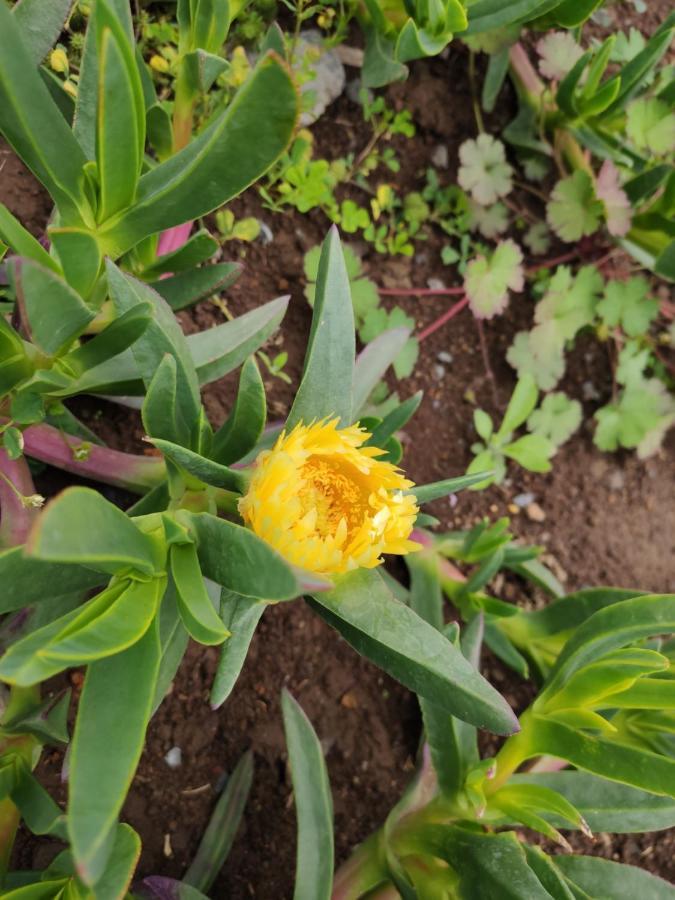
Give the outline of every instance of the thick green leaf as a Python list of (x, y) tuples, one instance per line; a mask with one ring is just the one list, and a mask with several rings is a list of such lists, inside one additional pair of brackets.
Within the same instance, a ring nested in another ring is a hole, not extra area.
[(30, 331), (32, 341), (46, 354), (52, 356), (67, 348), (74, 338), (82, 332), (94, 317), (94, 313), (70, 287), (52, 271), (29, 259), (14, 259), (9, 263), (17, 294), (17, 298)]
[(97, 172), (100, 184), (100, 196), (97, 220), (105, 223), (110, 217), (131, 205), (134, 199), (142, 162), (145, 142), (145, 107), (142, 87), (134, 50), (122, 25), (107, 0), (97, 0), (94, 10), (93, 23), (96, 29), (98, 64), (98, 97), (96, 123), (96, 152)]
[[(562, 771), (558, 772), (515, 774), (509, 780), (509, 784), (530, 784), (547, 787), (560, 793), (580, 812), (592, 831), (622, 833), (653, 831), (675, 827), (675, 800), (643, 791), (627, 785), (610, 781), (599, 776), (579, 771)], [(557, 827), (566, 827), (561, 819), (546, 815)]]
[(102, 257), (94, 234), (86, 229), (71, 227), (50, 227), (47, 232), (57, 253), (66, 280), (71, 287), (84, 298), (88, 298), (102, 270)]
[(462, 490), (480, 482), (484, 480), (489, 473), (483, 472), (473, 474), (460, 476), (429, 484), (417, 486), (411, 489), (419, 504), (424, 504)]
[(174, 311), (178, 311), (228, 289), (240, 276), (242, 269), (241, 265), (237, 263), (218, 263), (178, 274), (153, 282), (151, 286), (163, 297)]
[(527, 757), (532, 758), (539, 755), (551, 755), (567, 760), (576, 767), (605, 778), (660, 795), (675, 797), (675, 760), (655, 753), (636, 749), (632, 747), (589, 735), (549, 718), (532, 715), (532, 735), (527, 745)]
[(201, 229), (194, 234), (180, 247), (174, 251), (165, 254), (157, 258), (156, 262), (144, 269), (142, 275), (145, 280), (150, 280), (164, 273), (187, 273), (192, 275), (194, 267), (207, 260), (219, 250), (219, 244), (206, 229)]
[(551, 697), (563, 687), (580, 668), (612, 651), (643, 638), (675, 631), (675, 594), (638, 596), (604, 608), (597, 612), (575, 632), (563, 649), (539, 699), (545, 702), (544, 697)]
[(352, 410), (355, 418), (361, 413), (371, 393), (389, 368), (393, 364), (410, 337), (410, 329), (399, 327), (382, 333), (365, 347), (357, 357), (354, 368)]
[(443, 599), (438, 569), (438, 561), (435, 554), (428, 555), (423, 552), (412, 554), (405, 558), (410, 575), (410, 589), (409, 604), (415, 613), (440, 632), (443, 626)]
[(595, 857), (575, 855), (555, 857), (555, 864), (574, 887), (584, 892), (583, 896), (587, 896), (601, 900), (634, 900), (638, 897), (650, 900), (675, 900), (675, 888), (660, 878), (640, 868)]
[(111, 854), (102, 877), (96, 882), (94, 893), (97, 900), (120, 900), (126, 896), (141, 853), (141, 841), (138, 835), (129, 825), (122, 823), (117, 826)]
[(200, 568), (195, 546), (192, 544), (172, 545), (170, 554), (171, 570), (177, 594), (178, 606), (184, 625), (193, 638), (204, 645), (221, 644), (230, 634), (214, 607), (204, 583)]
[(254, 358), (249, 356), (241, 371), (237, 396), (234, 407), (225, 423), (214, 435), (212, 451), (213, 459), (227, 466), (241, 459), (254, 449), (263, 431), (266, 419), (266, 402), (264, 385)]
[(182, 418), (179, 424), (176, 417), (177, 407), (176, 399), (177, 389), (177, 366), (175, 357), (166, 352), (147, 388), (141, 411), (143, 425), (148, 436), (154, 439), (164, 439), (183, 445), (190, 443), (190, 432)]
[(177, 466), (199, 481), (217, 487), (233, 491), (243, 492), (247, 484), (247, 480), (242, 472), (229, 468), (171, 442), (154, 437), (151, 442), (170, 460)]
[(354, 320), (349, 279), (337, 228), (333, 227), (323, 244), (318, 272), (312, 321), (302, 378), (286, 425), (290, 429), (300, 422), (308, 423), (328, 417), (339, 417), (343, 426), (352, 424), (353, 390), (355, 347)]
[(488, 834), (459, 827), (426, 826), (421, 830), (418, 838), (420, 849), (429, 846), (435, 854), (446, 860), (459, 876), (458, 895), (464, 900), (551, 900), (551, 896), (529, 866), (522, 845), (514, 833)]
[(63, 668), (86, 664), (123, 651), (141, 639), (150, 626), (156, 615), (166, 583), (163, 577), (146, 582), (132, 582), (99, 616), (80, 627), (74, 622), (65, 634), (60, 635), (40, 652), (44, 659), (60, 663)]
[(333, 841), (333, 810), (330, 786), (321, 744), (309, 720), (295, 699), (285, 688), (282, 693), (282, 708), (285, 732), (294, 791), (298, 831), (294, 900), (330, 900), (332, 889), (334, 848)]
[(376, 571), (363, 569), (340, 577), (334, 590), (316, 594), (309, 602), (312, 607), (357, 650), (418, 694), (463, 720), (501, 734), (508, 734), (518, 730), (517, 719), (506, 702), (446, 638), (391, 595)]
[(66, 219), (80, 221), (80, 208), (85, 209), (82, 169), (86, 161), (83, 152), (40, 76), (30, 50), (22, 41), (19, 24), (5, 2), (0, 7), (0, 130), (21, 158), (48, 190)]
[(79, 590), (83, 591), (100, 585), (106, 581), (106, 576), (96, 571), (81, 566), (47, 562), (28, 557), (20, 546), (0, 552), (0, 582), (3, 586), (0, 596), (0, 615), (42, 601), (49, 596), (66, 595)]
[(67, 839), (65, 824), (65, 814), (33, 775), (25, 764), (20, 764), (17, 757), (15, 764), (18, 768), (16, 781), (11, 793), (12, 802), (18, 807), (26, 825), (33, 835), (50, 835), (63, 840)]
[[(436, 773), (440, 790), (453, 798), (464, 786), (467, 772), (479, 762), (476, 728), (450, 715), (446, 711), (423, 698), (419, 698), (426, 738), (428, 743), (434, 769)], [(476, 616), (462, 633), (460, 646), (464, 656), (473, 666), (478, 667), (483, 633), (483, 616)]]
[[(240, 366), (250, 354), (256, 351), (278, 327), (285, 313), (288, 303), (288, 297), (281, 297), (233, 320), (187, 337), (187, 345), (201, 385), (214, 381)], [(76, 383), (77, 392), (142, 395), (143, 385), (137, 362), (130, 350), (90, 371)]]
[(274, 550), (252, 532), (238, 525), (205, 513), (191, 514), (183, 513), (183, 520), (197, 538), (200, 563), (204, 575), (224, 587), (242, 596), (262, 599), (271, 601), (292, 599), (301, 593), (301, 588), (292, 570)]
[(386, 416), (378, 426), (373, 431), (370, 439), (368, 440), (367, 445), (375, 446), (383, 449), (389, 440), (399, 429), (403, 428), (414, 415), (420, 405), (423, 395), (422, 391), (419, 391), (402, 403)]
[(221, 616), (224, 624), (232, 634), (223, 646), (213, 683), (210, 699), (211, 705), (215, 709), (221, 706), (229, 696), (241, 671), (255, 630), (266, 607), (265, 601), (242, 596), (223, 589), (221, 596)]
[(148, 304), (139, 304), (117, 318), (101, 332), (64, 357), (63, 362), (66, 366), (80, 374), (97, 365), (121, 353), (138, 340), (150, 323), (152, 316), (152, 307)]
[(621, 87), (614, 101), (605, 111), (605, 115), (609, 115), (625, 107), (628, 101), (639, 88), (645, 76), (658, 62), (671, 44), (675, 22), (675, 13), (671, 13), (668, 18), (654, 33), (642, 51), (622, 67), (620, 73), (614, 77), (620, 80)]
[(0, 238), (15, 254), (34, 261), (58, 274), (59, 266), (39, 242), (36, 238), (31, 235), (11, 213), (4, 204), (0, 203)]
[(107, 225), (100, 235), (109, 253), (119, 255), (147, 236), (202, 216), (227, 202), (263, 175), (285, 149), (294, 130), (298, 106), (296, 90), (287, 67), (275, 54), (269, 54), (259, 62), (251, 76), (224, 111), (186, 148), (157, 166), (141, 178), (134, 206)]
[(68, 832), (79, 875), (86, 884), (94, 885), (104, 872), (112, 851), (117, 818), (141, 755), (152, 704), (159, 667), (160, 651), (157, 625), (152, 625), (143, 638), (123, 653), (95, 663), (89, 667), (80, 701), (71, 750), (70, 765), (68, 819)]
[(73, 563), (107, 573), (114, 574), (130, 568), (149, 575), (154, 574), (158, 562), (151, 539), (140, 531), (124, 513), (93, 489), (81, 487), (70, 487), (47, 504), (28, 537), (26, 552), (31, 557), (49, 562)]
[(252, 752), (248, 750), (242, 757), (229, 777), (218, 801), (191, 865), (183, 877), (183, 883), (194, 887), (202, 892), (210, 890), (230, 851), (244, 811), (252, 783), (254, 765)]
[(559, 0), (506, 0), (479, 0), (469, 6), (468, 13), (469, 22), (466, 31), (460, 36), (468, 36), (499, 28), (514, 23), (527, 21), (543, 14), (558, 4)]
[(116, 309), (121, 313), (147, 302), (151, 303), (154, 309), (154, 320), (131, 349), (140, 374), (146, 386), (150, 384), (166, 353), (175, 357), (177, 370), (176, 393), (176, 422), (183, 432), (191, 434), (200, 412), (201, 403), (196, 372), (185, 337), (174, 315), (164, 300), (147, 285), (124, 273), (108, 260), (107, 267), (110, 290)]
[(11, 10), (20, 28), (22, 40), (36, 65), (42, 61), (53, 46), (57, 42), (72, 6), (74, 0), (19, 0)]

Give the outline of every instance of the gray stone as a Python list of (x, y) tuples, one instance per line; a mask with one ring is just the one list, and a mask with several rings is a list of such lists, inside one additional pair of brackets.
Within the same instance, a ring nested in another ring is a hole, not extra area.
[(308, 51), (318, 48), (321, 52), (319, 57), (309, 63), (309, 67), (314, 73), (314, 77), (300, 86), (303, 94), (312, 92), (314, 96), (314, 104), (311, 110), (307, 110), (303, 112), (300, 119), (301, 125), (306, 126), (313, 124), (324, 113), (328, 106), (340, 96), (345, 88), (346, 82), (345, 68), (335, 51), (322, 49), (323, 37), (319, 31), (311, 29), (300, 33), (296, 49), (296, 68), (305, 69), (304, 57)]

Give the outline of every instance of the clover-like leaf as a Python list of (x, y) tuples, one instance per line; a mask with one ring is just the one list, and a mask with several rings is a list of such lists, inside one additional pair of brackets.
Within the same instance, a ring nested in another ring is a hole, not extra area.
[(555, 387), (564, 374), (565, 369), (564, 346), (554, 328), (547, 326), (537, 326), (530, 332), (524, 331), (517, 333), (507, 353), (507, 361), (515, 369), (520, 377), (530, 373), (533, 377), (541, 390), (550, 390)]
[(537, 256), (542, 255), (547, 252), (550, 246), (550, 233), (548, 228), (544, 222), (536, 222), (530, 225), (523, 238), (523, 241), (533, 255)]
[(593, 266), (584, 266), (574, 277), (568, 267), (560, 266), (556, 271), (543, 298), (538, 304), (535, 311), (535, 323), (540, 324), (554, 322), (562, 340), (572, 340), (581, 328), (593, 322), (598, 296), (603, 286), (602, 275)]
[(596, 196), (604, 206), (607, 229), (612, 235), (621, 237), (626, 235), (630, 229), (631, 223), (631, 205), (627, 195), (620, 185), (619, 180), (619, 171), (611, 160), (605, 160), (596, 179)]
[(627, 112), (626, 130), (629, 137), (639, 149), (647, 150), (659, 155), (670, 153), (675, 145), (675, 114), (666, 102), (657, 98), (640, 98), (629, 105)]
[(628, 336), (635, 337), (645, 334), (648, 330), (651, 323), (658, 314), (659, 306), (658, 300), (652, 299), (649, 295), (649, 285), (646, 279), (640, 276), (635, 276), (624, 282), (612, 280), (607, 283), (604, 298), (597, 304), (597, 311), (607, 325), (611, 327), (620, 326)]
[(508, 195), (512, 188), (512, 168), (506, 160), (504, 145), (488, 134), (482, 133), (475, 139), (469, 139), (462, 144), (459, 149), (460, 165), (458, 173), (458, 181), (461, 187), (470, 193), (476, 202), (485, 206), (493, 204), (501, 197)]
[(652, 355), (648, 347), (642, 348), (637, 340), (629, 340), (619, 353), (616, 377), (617, 382), (625, 386), (634, 385), (644, 380), (644, 372), (652, 361)]
[(538, 409), (534, 410), (528, 419), (527, 426), (530, 431), (544, 436), (557, 448), (567, 441), (578, 428), (582, 419), (582, 411), (580, 403), (576, 400), (570, 398), (563, 392), (556, 392), (546, 396)]
[(595, 417), (598, 423), (593, 441), (601, 450), (614, 451), (620, 446), (629, 449), (637, 448), (653, 430), (667, 428), (672, 422), (673, 417), (667, 413), (667, 404), (670, 399), (664, 386), (658, 379), (643, 379), (642, 381), (629, 384), (616, 402), (607, 405), (596, 412)]
[(481, 319), (490, 318), (504, 310), (509, 300), (509, 290), (522, 291), (524, 284), (524, 275), (522, 265), (523, 258), (521, 250), (515, 242), (509, 239), (499, 244), (490, 257), (479, 256), (468, 264), (465, 275), (464, 285), (471, 309), (475, 316)]
[(469, 227), (473, 230), (478, 230), (485, 238), (494, 239), (508, 230), (509, 223), (507, 207), (503, 203), (498, 202), (490, 206), (484, 206), (472, 200), (469, 209)]
[(560, 80), (568, 73), (583, 54), (583, 51), (570, 31), (555, 31), (547, 34), (536, 43), (536, 50), (540, 57), (538, 66), (539, 70), (544, 77), (554, 80)]
[(587, 172), (577, 169), (572, 175), (559, 181), (552, 192), (547, 208), (547, 220), (557, 235), (566, 242), (573, 242), (593, 233), (598, 229), (603, 215), (603, 206), (596, 196), (593, 181)]

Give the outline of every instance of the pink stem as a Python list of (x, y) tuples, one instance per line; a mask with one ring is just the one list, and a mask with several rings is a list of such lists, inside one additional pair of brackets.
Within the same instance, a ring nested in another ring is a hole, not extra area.
[(38, 508), (22, 503), (20, 498), (5, 479), (9, 480), (19, 494), (27, 498), (36, 495), (32, 477), (26, 459), (22, 457), (16, 460), (11, 460), (5, 451), (0, 449), (0, 471), (5, 478), (0, 478), (0, 546), (5, 547), (17, 546), (24, 543), (28, 532)]
[(377, 288), (379, 294), (383, 296), (398, 296), (402, 297), (417, 296), (435, 296), (464, 295), (464, 288), (460, 286), (455, 287), (438, 289), (425, 288), (421, 289), (393, 289)]
[(436, 320), (420, 332), (417, 336), (418, 341), (420, 342), (440, 328), (467, 306), (469, 301), (466, 296), (454, 305)]
[(157, 252), (157, 257), (176, 251), (186, 243), (189, 237), (192, 228), (193, 222), (191, 221), (173, 227), (161, 233), (158, 243)]
[[(49, 425), (32, 425), (23, 432), (26, 455), (85, 478), (89, 478), (137, 493), (143, 494), (160, 483), (165, 475), (165, 464), (161, 458), (131, 454), (91, 444), (64, 433)], [(83, 458), (77, 458), (78, 451)]]
[(527, 774), (534, 773), (539, 773), (554, 772), (562, 770), (568, 767), (569, 763), (565, 760), (549, 756), (541, 756), (527, 770)]

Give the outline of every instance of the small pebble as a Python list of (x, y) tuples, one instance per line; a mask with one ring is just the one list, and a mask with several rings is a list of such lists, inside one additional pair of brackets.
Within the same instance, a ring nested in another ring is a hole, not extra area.
[(584, 400), (595, 400), (599, 398), (599, 394), (597, 389), (593, 383), (589, 381), (585, 381), (582, 385), (582, 392)]
[(453, 360), (452, 354), (446, 351), (440, 351), (437, 355), (437, 359), (442, 363), (450, 364)]
[(447, 168), (449, 163), (449, 154), (447, 146), (443, 145), (439, 145), (435, 148), (430, 161), (438, 168)]
[(427, 284), (430, 290), (438, 290), (440, 291), (445, 290), (446, 286), (442, 279), (431, 277), (427, 279)]
[(542, 523), (546, 518), (546, 514), (539, 504), (533, 502), (526, 506), (526, 514), (531, 521)]
[(260, 232), (259, 239), (263, 245), (268, 245), (273, 242), (274, 238), (274, 234), (268, 225), (264, 222), (260, 220)]
[(171, 748), (165, 756), (164, 759), (168, 766), (173, 769), (180, 767), (182, 763), (182, 749), (176, 746)]
[(433, 374), (436, 379), (439, 380), (443, 379), (446, 373), (445, 366), (438, 364), (433, 367)]
[(615, 491), (619, 491), (623, 490), (625, 483), (625, 479), (623, 474), (620, 470), (616, 470), (611, 473), (609, 480), (609, 486), (611, 490)]
[(516, 504), (512, 503), (510, 503), (507, 508), (509, 513), (513, 515), (516, 515), (520, 513), (520, 509)]
[(513, 498), (513, 503), (518, 507), (523, 508), (528, 506), (534, 503), (535, 497), (533, 493), (528, 492), (519, 494)]

